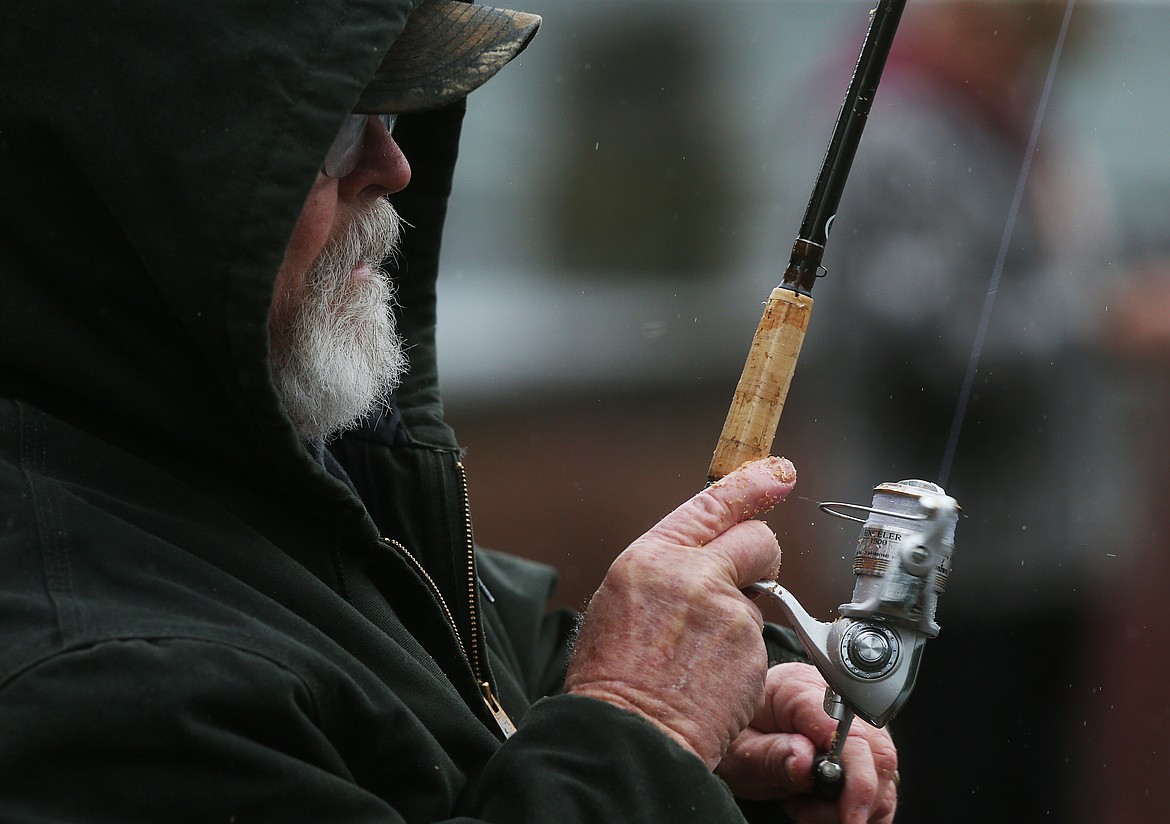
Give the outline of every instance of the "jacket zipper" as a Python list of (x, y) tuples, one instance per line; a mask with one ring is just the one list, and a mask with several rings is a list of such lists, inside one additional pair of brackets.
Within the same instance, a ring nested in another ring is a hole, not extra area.
[(475, 561), (473, 531), (468, 487), (465, 468), (461, 461), (456, 461), (455, 466), (459, 478), (464, 514), (464, 533), (466, 541), (468, 610), (470, 627), (471, 665), (485, 703), (506, 739), (516, 732), (516, 728), (494, 694), (489, 680), (480, 665), (481, 660), (479, 646), (480, 635), (477, 594), (478, 578)]
[(388, 545), (392, 546), (406, 558), (427, 584), (446, 617), (459, 648), (478, 686), (485, 705), (506, 739), (516, 732), (516, 727), (496, 698), (481, 665), (479, 646), (479, 628), (478, 605), (476, 595), (477, 579), (474, 554), (474, 545), (471, 528), (471, 514), (465, 470), (461, 462), (456, 462), (461, 489), (464, 512), (464, 522), (467, 545), (468, 595), (469, 617), (471, 631), (470, 654), (449, 607), (438, 586), (423, 566), (405, 546), (398, 541), (387, 538), (381, 539)]

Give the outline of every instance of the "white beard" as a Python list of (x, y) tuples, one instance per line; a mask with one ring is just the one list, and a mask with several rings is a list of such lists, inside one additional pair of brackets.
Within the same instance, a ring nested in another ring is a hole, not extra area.
[[(386, 404), (408, 368), (407, 360), (394, 317), (394, 286), (381, 264), (395, 253), (402, 220), (386, 200), (379, 198), (370, 209), (354, 213), (341, 235), (330, 240), (309, 269), (300, 288), (275, 298), (269, 321), (272, 374), (276, 389), (299, 435), (304, 439), (331, 438), (359, 424), (363, 419)], [(370, 278), (354, 277), (354, 268), (364, 263), (370, 268)]]

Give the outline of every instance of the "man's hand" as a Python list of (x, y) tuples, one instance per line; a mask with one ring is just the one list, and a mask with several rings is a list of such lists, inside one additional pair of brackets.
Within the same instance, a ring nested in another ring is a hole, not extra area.
[(781, 555), (774, 533), (761, 521), (749, 520), (783, 500), (795, 483), (795, 470), (785, 459), (768, 458), (743, 466), (681, 506), (635, 542), (615, 560), (587, 610), (565, 682), (566, 692), (602, 699), (644, 716), (714, 769), (731, 740), (747, 725), (760, 705), (767, 662), (761, 634), (762, 614), (740, 590), (760, 578), (775, 578)]
[(792, 799), (784, 809), (799, 824), (842, 822), (846, 824), (890, 824), (896, 804), (897, 753), (888, 731), (876, 729), (857, 718), (850, 728), (842, 756), (846, 780), (838, 802), (823, 801), (813, 795), (812, 762), (818, 753), (828, 752), (836, 722), (823, 711), (823, 701), (826, 684), (814, 667), (804, 664), (783, 664), (772, 668), (767, 675), (763, 706), (749, 725), (731, 744), (716, 770), (737, 796), (748, 799)]

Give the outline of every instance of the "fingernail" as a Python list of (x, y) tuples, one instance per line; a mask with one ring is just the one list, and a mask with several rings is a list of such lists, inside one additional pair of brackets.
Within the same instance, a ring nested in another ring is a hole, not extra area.
[(794, 481), (797, 476), (794, 465), (786, 458), (776, 457), (773, 462), (772, 474), (774, 478), (786, 483)]
[(795, 754), (791, 754), (784, 762), (784, 770), (790, 783), (794, 785), (798, 783), (800, 778), (797, 773), (799, 762), (798, 758)]

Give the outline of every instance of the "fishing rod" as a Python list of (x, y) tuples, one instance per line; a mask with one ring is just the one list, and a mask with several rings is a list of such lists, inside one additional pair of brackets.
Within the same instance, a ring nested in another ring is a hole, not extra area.
[[(881, 728), (901, 709), (913, 689), (925, 641), (938, 635), (935, 607), (949, 576), (959, 506), (940, 486), (926, 481), (908, 480), (876, 486), (872, 505), (821, 504), (826, 513), (863, 523), (854, 561), (855, 585), (852, 602), (839, 608), (840, 617), (832, 623), (816, 622), (787, 590), (774, 581), (758, 581), (750, 589), (775, 598), (828, 685), (823, 708), (838, 723), (828, 750), (814, 761), (814, 783), (819, 794), (832, 800), (839, 796), (845, 779), (840, 757), (855, 714)], [(812, 311), (811, 289), (825, 272), (822, 259), (835, 216), (906, 0), (878, 0), (781, 284), (769, 295), (708, 471), (709, 483), (718, 480), (746, 462), (769, 455)]]
[(709, 481), (716, 481), (746, 462), (769, 455), (814, 304), (810, 294), (816, 281), (824, 272), (822, 260), (831, 228), (906, 0), (879, 0), (833, 131), (781, 284), (772, 291), (755, 334), (708, 472)]

